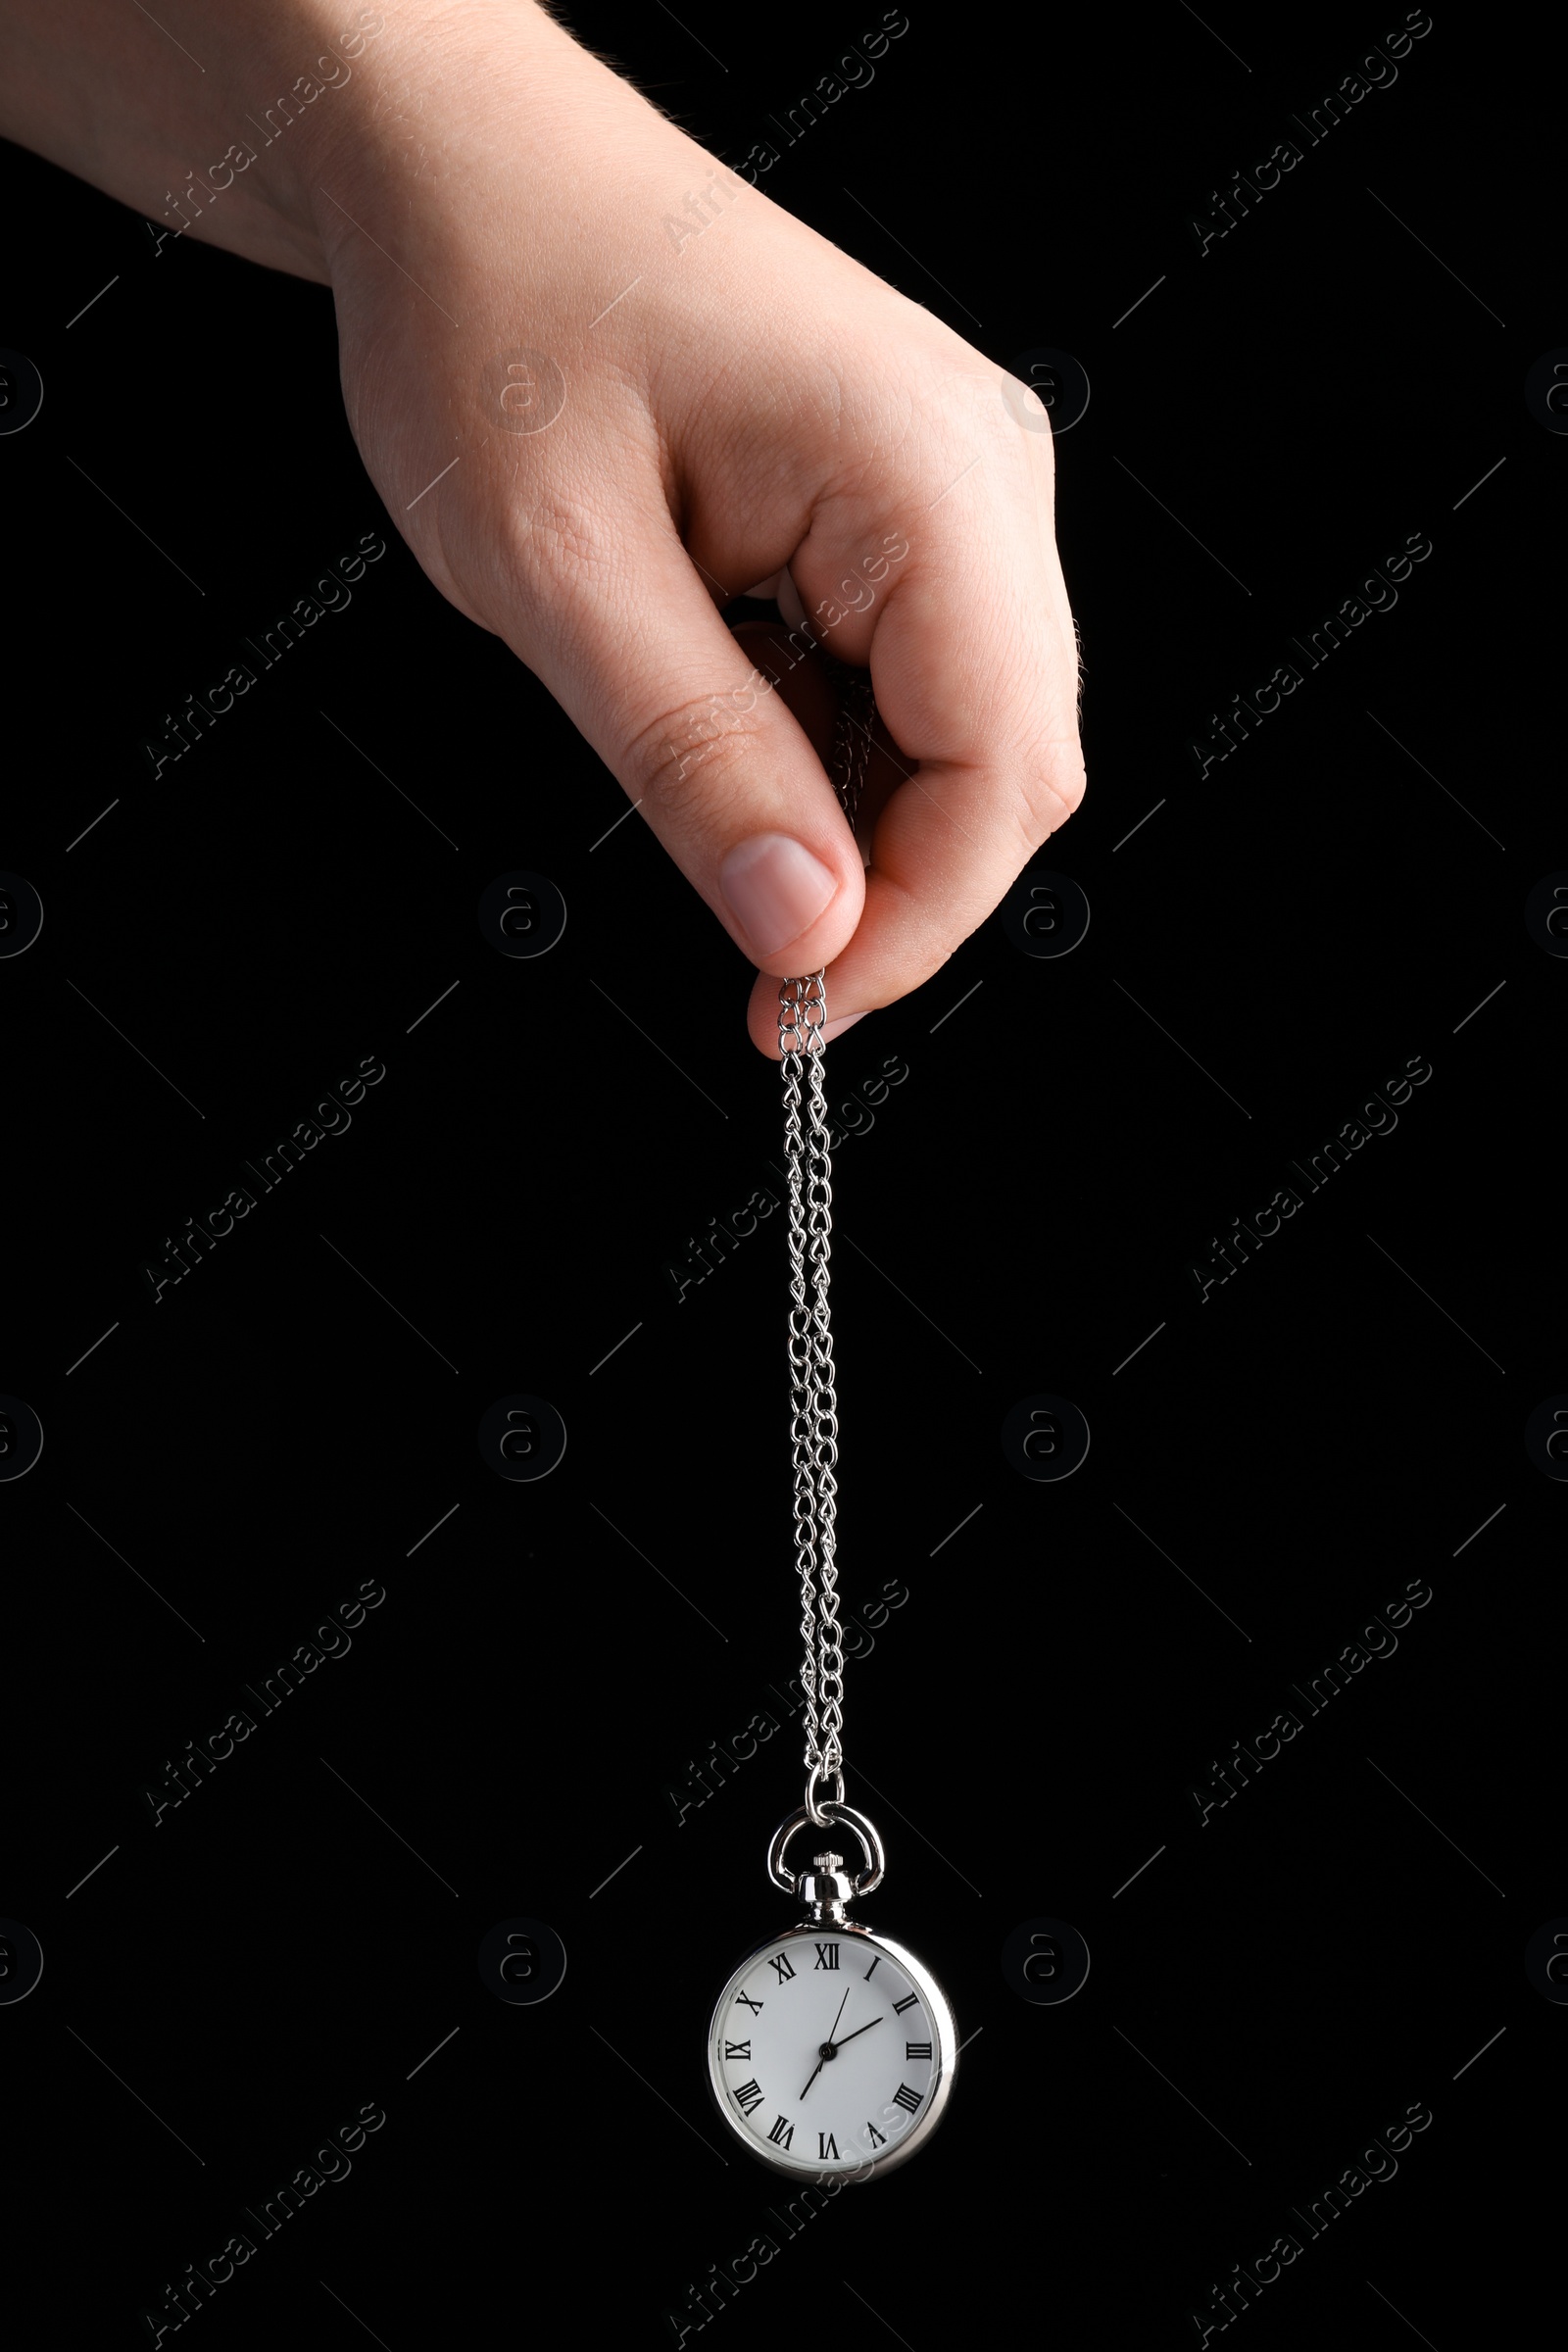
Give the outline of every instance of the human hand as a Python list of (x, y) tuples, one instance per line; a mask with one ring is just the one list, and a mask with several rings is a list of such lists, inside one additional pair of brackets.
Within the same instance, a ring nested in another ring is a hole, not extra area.
[[(323, 158), (316, 217), (336, 299), (347, 413), (368, 471), (430, 578), (460, 610), (503, 638), (560, 701), (759, 972), (749, 1007), (752, 1039), (776, 1054), (777, 978), (827, 966), (828, 1031), (919, 986), (976, 927), (1083, 794), (1074, 630), (1053, 536), (1053, 439), (1017, 420), (1024, 394), (961, 339), (714, 161), (537, 10), (481, 5), (437, 13), (401, 52), (370, 130), (343, 137)], [(815, 627), (842, 660), (870, 666), (878, 707), (901, 760), (872, 781), (867, 868), (817, 757), (823, 733), (785, 708), (821, 685), (774, 690), (718, 618), (721, 605), (785, 567)]]
[[(921, 985), (990, 913), (1025, 862), (1082, 798), (1075, 635), (1053, 534), (1053, 441), (1028, 393), (943, 324), (732, 174), (527, 0), (417, 0), (353, 17), (345, 0), (167, 0), (155, 21), (109, 0), (12, 0), (0, 23), (0, 126), (133, 204), (190, 233), (332, 286), (347, 415), (368, 472), (427, 575), (460, 611), (504, 639), (564, 706), (734, 940), (759, 967), (748, 1021), (758, 1047), (777, 1054), (777, 979), (826, 967), (827, 1033)], [(820, 669), (774, 630), (740, 645), (718, 616), (731, 598), (779, 574), (786, 620), (803, 611), (837, 658), (869, 668), (881, 718), (856, 845), (823, 766), (833, 719)]]

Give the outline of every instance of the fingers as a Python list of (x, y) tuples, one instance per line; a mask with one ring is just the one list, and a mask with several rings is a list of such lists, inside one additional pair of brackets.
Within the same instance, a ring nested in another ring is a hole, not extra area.
[[(935, 504), (907, 530), (908, 556), (871, 614), (847, 613), (835, 644), (869, 660), (878, 706), (904, 770), (875, 819), (861, 921), (826, 973), (828, 1022), (890, 1004), (930, 978), (995, 907), (1035, 851), (1076, 808), (1085, 786), (1078, 731), (1076, 642), (1051, 527), (1049, 465), (1023, 432), (1011, 433), (999, 398), (1000, 430), (978, 416), (979, 456), (950, 488), (920, 489)], [(811, 532), (789, 565), (808, 613), (831, 611), (847, 544)], [(777, 1054), (774, 995), (759, 982), (749, 1009), (749, 1031), (762, 1052)]]
[(827, 771), (833, 747), (839, 706), (819, 656), (801, 657), (801, 645), (781, 621), (752, 620), (733, 626), (733, 639), (759, 679), (776, 691), (785, 708), (801, 727), (820, 764)]
[(612, 568), (578, 565), (547, 601), (534, 581), (527, 601), (536, 617), (515, 645), (600, 754), (663, 845), (747, 956), (779, 978), (819, 968), (844, 950), (856, 928), (863, 901), (863, 865), (817, 753), (801, 723), (722, 620), (664, 514), (650, 517)]

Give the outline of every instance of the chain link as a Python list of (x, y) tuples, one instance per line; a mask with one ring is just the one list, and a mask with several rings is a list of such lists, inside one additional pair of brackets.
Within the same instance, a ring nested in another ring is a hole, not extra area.
[[(791, 1431), (797, 1565), (801, 1581), (805, 1754), (812, 1793), (818, 1780), (835, 1780), (842, 1802), (843, 1652), (837, 1586), (836, 1528), (838, 1435), (836, 1378), (829, 1308), (832, 1189), (822, 1033), (826, 1018), (825, 972), (782, 982), (779, 994), (779, 1028), (789, 1202)], [(875, 707), (866, 675), (822, 656), (840, 698), (830, 771), (847, 819), (854, 828), (867, 770)]]

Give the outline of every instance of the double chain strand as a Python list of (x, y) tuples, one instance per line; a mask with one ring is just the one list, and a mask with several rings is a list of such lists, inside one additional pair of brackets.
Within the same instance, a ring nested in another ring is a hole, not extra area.
[[(829, 1304), (832, 1191), (828, 1118), (824, 1079), (825, 971), (782, 982), (779, 995), (779, 1038), (784, 1098), (791, 1301), (788, 1348), (792, 1390), (795, 1539), (802, 1598), (804, 1722), (808, 1812), (816, 1819), (818, 1782), (833, 1782), (835, 1801), (843, 1802), (843, 1648), (838, 1613), (836, 1544), (838, 1419)], [(865, 673), (828, 662), (841, 699), (830, 770), (846, 818), (854, 828), (866, 774), (875, 710)]]
[[(802, 1600), (805, 1760), (813, 1780), (837, 1778), (842, 1788), (842, 1650), (836, 1584), (837, 1410), (829, 1298), (832, 1192), (821, 1037), (826, 1012), (822, 972), (781, 984), (779, 1028), (784, 1096), (791, 1305), (788, 1344), (792, 1396), (795, 1538)], [(803, 1060), (807, 1065), (803, 1133)]]

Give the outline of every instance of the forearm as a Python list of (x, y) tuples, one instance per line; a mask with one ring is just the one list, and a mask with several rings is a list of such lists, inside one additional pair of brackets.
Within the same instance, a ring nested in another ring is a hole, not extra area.
[[(136, 209), (170, 237), (187, 234), (319, 282), (328, 282), (332, 236), (322, 192), (340, 156), (407, 141), (408, 99), (421, 59), (435, 59), (476, 11), (438, 0), (396, 0), (390, 8), (360, 7), (355, 0), (155, 0), (156, 17), (131, 0), (5, 0), (0, 13), (0, 131)], [(535, 9), (519, 0), (513, 20), (535, 20)], [(541, 19), (546, 37), (564, 37)]]

